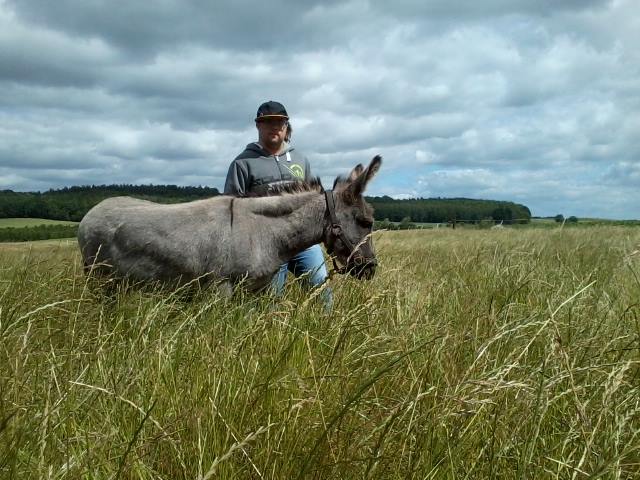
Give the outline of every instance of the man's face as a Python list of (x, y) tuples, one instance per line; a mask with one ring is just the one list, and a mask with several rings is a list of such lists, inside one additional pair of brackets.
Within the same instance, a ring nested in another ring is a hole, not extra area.
[(258, 130), (260, 143), (271, 150), (278, 150), (284, 141), (287, 129), (287, 118), (273, 117), (271, 118), (261, 119), (256, 122), (256, 125)]

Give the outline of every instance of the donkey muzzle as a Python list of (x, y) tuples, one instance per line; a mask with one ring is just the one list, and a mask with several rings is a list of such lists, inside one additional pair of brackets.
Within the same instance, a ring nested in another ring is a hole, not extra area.
[(349, 274), (360, 280), (370, 280), (374, 276), (376, 268), (378, 261), (374, 258), (367, 258), (359, 256), (352, 259), (347, 266)]

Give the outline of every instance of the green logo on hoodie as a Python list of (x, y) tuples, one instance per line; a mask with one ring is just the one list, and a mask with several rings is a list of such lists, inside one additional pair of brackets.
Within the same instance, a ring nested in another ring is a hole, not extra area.
[(293, 176), (300, 179), (304, 179), (304, 171), (303, 169), (300, 165), (294, 164), (290, 167), (288, 167), (289, 171), (291, 172)]

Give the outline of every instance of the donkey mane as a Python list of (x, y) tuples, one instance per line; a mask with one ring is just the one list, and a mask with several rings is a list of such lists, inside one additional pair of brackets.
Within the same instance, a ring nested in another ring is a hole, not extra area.
[(292, 194), (308, 192), (319, 192), (317, 193), (325, 192), (319, 177), (315, 177), (307, 181), (298, 180), (269, 185), (268, 191), (250, 192), (248, 193), (247, 197), (264, 197), (281, 196), (287, 194)]

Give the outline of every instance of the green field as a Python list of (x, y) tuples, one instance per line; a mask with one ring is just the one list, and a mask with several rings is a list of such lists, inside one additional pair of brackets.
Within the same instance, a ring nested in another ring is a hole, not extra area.
[(41, 225), (75, 225), (79, 222), (65, 221), (53, 220), (33, 218), (0, 218), (0, 228), (6, 228), (10, 227), (15, 228), (29, 227)]
[(0, 478), (271, 479), (443, 479), (638, 478), (640, 474), (640, 227), (593, 227), (580, 229), (426, 230), (375, 233), (380, 266), (377, 276), (369, 283), (335, 277), (331, 281), (336, 303), (330, 316), (295, 284), (279, 302), (239, 292), (229, 300), (212, 291), (188, 293), (129, 287), (103, 290), (85, 280), (74, 242), (0, 244)]

